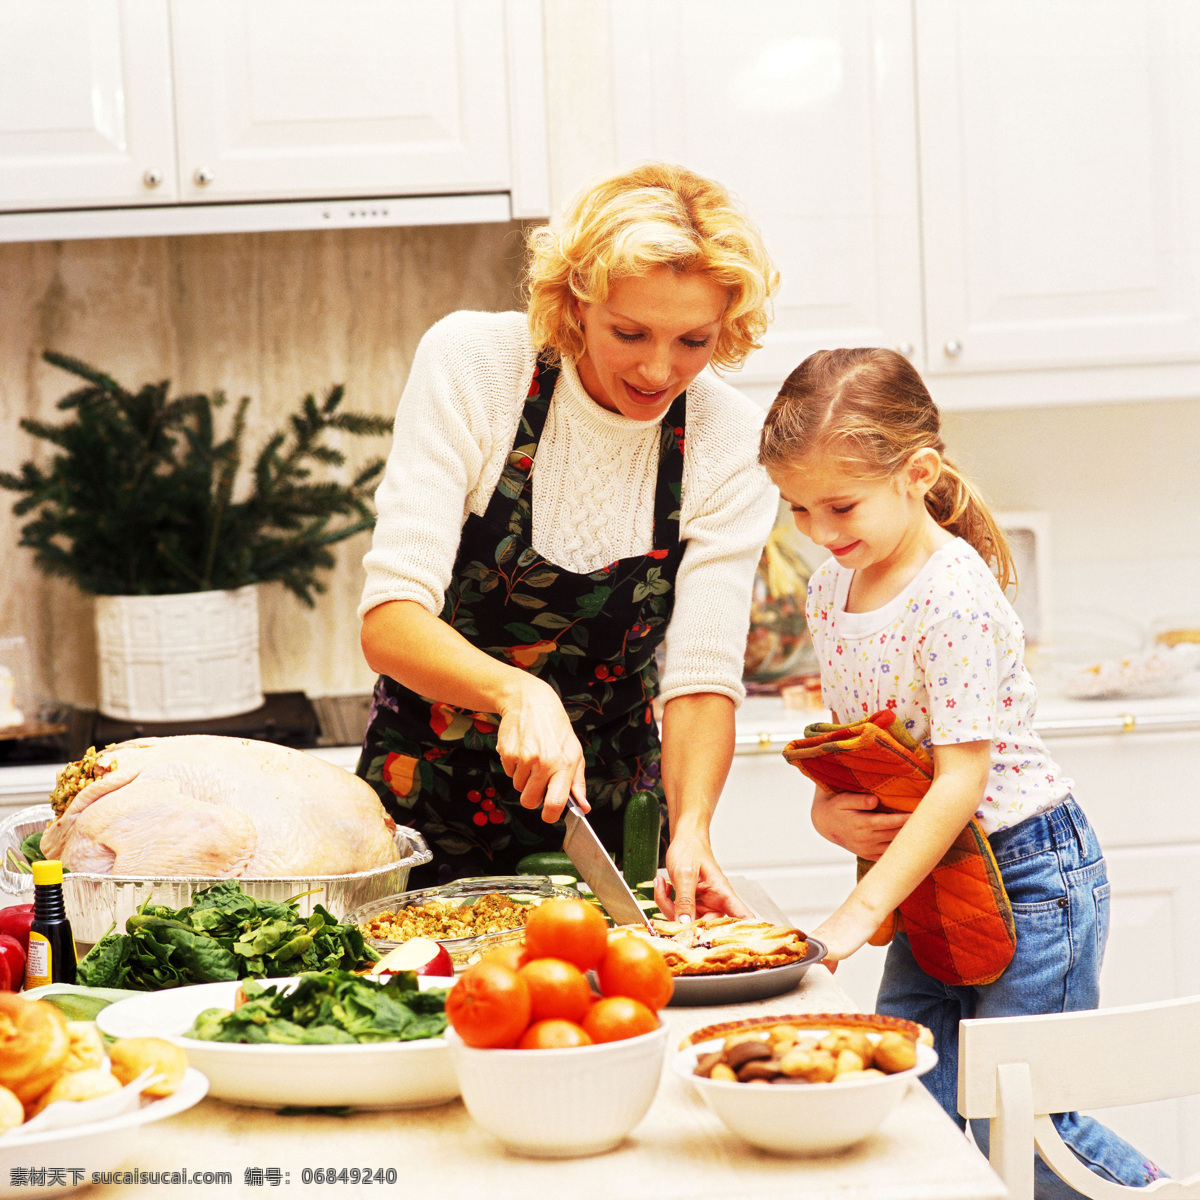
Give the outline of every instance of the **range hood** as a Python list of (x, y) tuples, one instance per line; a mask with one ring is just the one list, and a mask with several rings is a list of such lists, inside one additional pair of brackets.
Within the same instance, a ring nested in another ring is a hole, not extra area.
[(0, 213), (0, 242), (165, 236), (338, 228), (508, 222), (515, 216), (510, 192), (390, 196), (309, 200), (151, 205), (76, 209), (52, 209)]

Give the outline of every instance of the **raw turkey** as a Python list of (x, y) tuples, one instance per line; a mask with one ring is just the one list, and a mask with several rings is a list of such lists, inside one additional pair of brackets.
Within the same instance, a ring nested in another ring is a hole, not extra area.
[(399, 857), (393, 837), (394, 825), (373, 789), (358, 776), (303, 751), (255, 740), (209, 735), (134, 739), (107, 748), (96, 757), (99, 766), (113, 769), (88, 783), (43, 834), (40, 848), (47, 858), (59, 858), (67, 870), (133, 876), (285, 877), (342, 874), (383, 866)]

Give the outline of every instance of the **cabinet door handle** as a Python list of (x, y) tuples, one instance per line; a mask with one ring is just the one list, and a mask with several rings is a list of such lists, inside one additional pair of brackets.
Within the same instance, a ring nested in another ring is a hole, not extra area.
[(146, 187), (151, 189), (160, 186), (163, 181), (163, 176), (162, 172), (156, 169), (150, 168), (145, 171), (143, 175), (143, 182)]
[(214, 180), (214, 173), (209, 169), (205, 167), (197, 167), (193, 173), (193, 179), (196, 185), (202, 187), (210, 185)]
[(963, 347), (959, 340), (951, 339), (944, 344), (944, 351), (946, 358), (955, 359), (961, 355)]
[(913, 343), (908, 341), (904, 341), (896, 345), (895, 350), (903, 356), (911, 359), (915, 351), (915, 347)]

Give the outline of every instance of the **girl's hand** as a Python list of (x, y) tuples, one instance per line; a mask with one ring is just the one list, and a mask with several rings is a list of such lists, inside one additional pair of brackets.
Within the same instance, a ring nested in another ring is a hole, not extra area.
[[(908, 816), (881, 860), (861, 878), (845, 902), (812, 933), (829, 947), (828, 960), (836, 962), (857, 950), (935, 866), (985, 798), (990, 760), (990, 742), (977, 741), (933, 746), (934, 781), (914, 812)], [(843, 811), (859, 805), (859, 820), (867, 820), (875, 799), (846, 793), (831, 795), (819, 789), (813, 805)], [(865, 799), (872, 801), (865, 812), (860, 803)]]
[(811, 936), (824, 944), (828, 950), (823, 961), (828, 964), (831, 971), (836, 969), (836, 963), (850, 956), (867, 942), (884, 919), (857, 908), (849, 901), (812, 931)]
[(877, 861), (911, 815), (884, 808), (873, 794), (847, 792), (829, 793), (818, 788), (814, 796), (812, 811), (812, 824), (824, 838), (870, 861)]
[(748, 917), (752, 915), (750, 910), (737, 896), (727, 878), (717, 864), (709, 845), (698, 837), (680, 835), (673, 838), (666, 854), (666, 863), (669, 880), (659, 873), (655, 880), (655, 902), (668, 920), (688, 920), (713, 912), (736, 917)]
[(572, 794), (584, 813), (590, 810), (585, 795), (583, 750), (558, 696), (550, 686), (533, 676), (526, 676), (514, 699), (502, 712), (497, 734), (497, 749), (502, 766), (521, 795), (521, 805), (531, 810), (541, 806), (543, 820), (553, 824), (560, 816)]

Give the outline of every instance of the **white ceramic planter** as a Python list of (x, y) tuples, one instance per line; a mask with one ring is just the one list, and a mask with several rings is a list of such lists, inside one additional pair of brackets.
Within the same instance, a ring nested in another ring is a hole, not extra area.
[(234, 590), (146, 596), (95, 596), (95, 608), (101, 713), (122, 720), (167, 721), (212, 719), (250, 711), (263, 704), (258, 647), (258, 585), (251, 585)]

